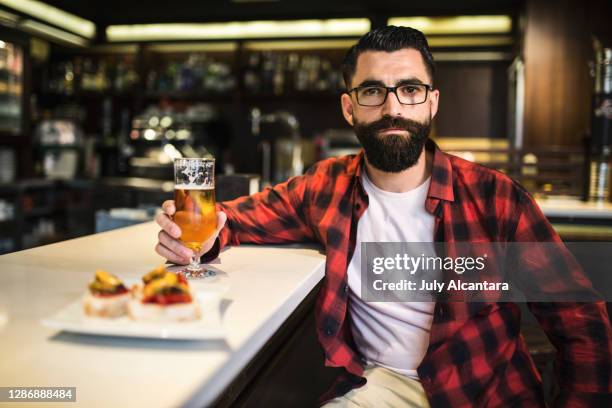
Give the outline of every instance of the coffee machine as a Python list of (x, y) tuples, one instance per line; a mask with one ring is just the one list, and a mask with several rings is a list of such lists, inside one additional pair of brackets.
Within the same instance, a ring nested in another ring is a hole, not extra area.
[(41, 169), (44, 177), (51, 179), (73, 179), (83, 166), (83, 134), (81, 128), (73, 120), (59, 119), (42, 120), (38, 125), (35, 132), (35, 144), (40, 160)]
[(199, 104), (191, 107), (184, 112), (152, 106), (133, 119), (132, 126), (129, 136), (129, 172), (130, 176), (165, 180), (173, 178), (173, 159), (183, 157), (207, 157), (212, 156), (217, 158), (217, 165), (222, 169), (222, 150), (225, 144), (231, 137), (231, 132), (227, 123), (220, 116), (215, 108), (206, 104)]
[(289, 177), (302, 174), (304, 169), (303, 153), (298, 120), (292, 113), (285, 111), (278, 111), (266, 114), (262, 114), (259, 108), (252, 108), (251, 113), (251, 132), (258, 140), (261, 151), (262, 186), (268, 186), (285, 180)]

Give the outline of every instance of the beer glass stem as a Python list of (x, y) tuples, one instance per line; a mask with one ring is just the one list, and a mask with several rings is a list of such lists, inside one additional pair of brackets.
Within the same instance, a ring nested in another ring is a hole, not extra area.
[(208, 269), (201, 264), (200, 265), (199, 259), (200, 259), (198, 255), (193, 255), (189, 264), (184, 272), (186, 278), (194, 279), (212, 277), (216, 275), (215, 271)]
[(199, 260), (199, 256), (197, 254), (193, 254), (191, 258), (190, 264), (187, 269), (191, 272), (201, 272), (202, 268), (202, 267)]

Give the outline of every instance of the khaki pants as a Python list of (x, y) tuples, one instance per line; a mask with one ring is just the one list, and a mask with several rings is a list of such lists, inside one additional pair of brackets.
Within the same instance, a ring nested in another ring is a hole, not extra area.
[(367, 379), (367, 383), (360, 388), (354, 389), (342, 396), (336, 398), (323, 405), (323, 408), (327, 408), (382, 407), (398, 408), (403, 407), (426, 408), (430, 407), (424, 390), (420, 382), (380, 366), (367, 366), (363, 375)]

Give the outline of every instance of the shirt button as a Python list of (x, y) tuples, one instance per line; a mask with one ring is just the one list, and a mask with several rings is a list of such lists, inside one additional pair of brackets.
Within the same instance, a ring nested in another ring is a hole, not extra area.
[(327, 328), (325, 331), (326, 335), (330, 336), (333, 335), (333, 330), (331, 328)]
[(357, 203), (355, 208), (358, 210), (362, 207), (361, 206), (359, 203)]

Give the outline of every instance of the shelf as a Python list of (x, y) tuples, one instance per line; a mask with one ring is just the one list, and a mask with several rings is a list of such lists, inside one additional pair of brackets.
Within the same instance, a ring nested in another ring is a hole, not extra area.
[(27, 249), (54, 243), (64, 240), (64, 235), (57, 233), (50, 235), (45, 235), (37, 238), (37, 239), (30, 242), (25, 242), (22, 249)]
[[(16, 242), (11, 251), (43, 245), (92, 233), (93, 211), (90, 190), (94, 183), (90, 180), (67, 180), (25, 179), (9, 185), (0, 186), (13, 195), (16, 204), (15, 215), (16, 219), (0, 222), (0, 229), (4, 238), (11, 238)], [(53, 225), (55, 229), (54, 233), (41, 236), (35, 235), (35, 232), (43, 232), (38, 230), (42, 220)], [(25, 199), (27, 205), (23, 205)]]
[(30, 179), (24, 179), (12, 184), (21, 190), (36, 189), (44, 188), (42, 189), (52, 189), (57, 185), (57, 181), (55, 180), (39, 178), (34, 178)]
[(18, 223), (18, 220), (14, 219), (10, 219), (12, 220), (4, 220), (0, 221), (0, 230), (5, 231), (8, 229), (12, 229), (16, 227)]
[(612, 239), (612, 227), (603, 225), (581, 225), (557, 223), (553, 223), (552, 225), (555, 231), (566, 241), (577, 240), (602, 241), (608, 241)]
[(37, 95), (43, 99), (47, 98), (55, 100), (69, 100), (96, 99), (101, 99), (109, 97), (120, 99), (134, 99), (138, 94), (138, 90), (134, 89), (133, 91), (123, 91), (119, 92), (111, 90), (109, 91), (78, 91), (72, 94), (68, 94), (51, 91), (38, 92)]
[(293, 102), (308, 101), (306, 102), (321, 101), (339, 101), (342, 92), (338, 91), (337, 93), (331, 92), (296, 92), (286, 93), (278, 95), (270, 93), (252, 94), (247, 94), (243, 97), (246, 102), (267, 102), (274, 101), (285, 102), (289, 101)]
[(235, 98), (235, 94), (229, 93), (220, 93), (200, 91), (170, 91), (164, 92), (161, 91), (157, 92), (148, 92), (144, 95), (146, 99), (171, 99), (175, 100), (179, 99), (186, 100), (201, 100), (224, 101), (230, 101)]
[(23, 133), (16, 133), (8, 131), (0, 130), (0, 144), (22, 145), (27, 143), (28, 141)]
[[(170, 91), (164, 92), (161, 91), (157, 92), (147, 92), (142, 95), (143, 99), (152, 100), (166, 99), (175, 100), (198, 101), (231, 102), (240, 99), (246, 102), (272, 102), (276, 101), (287, 102), (285, 101), (299, 102), (302, 100), (310, 102), (315, 101), (334, 101), (340, 98), (342, 91), (333, 92), (329, 91), (311, 92), (290, 92), (277, 95), (272, 93), (246, 93), (238, 94), (234, 92), (230, 93), (220, 93), (200, 91)], [(56, 93), (46, 93), (40, 94), (41, 97), (58, 98), (68, 101), (76, 101), (82, 99), (102, 99), (108, 96), (116, 98), (130, 99), (135, 99), (139, 97), (137, 93), (118, 94), (114, 93), (76, 93), (72, 95), (68, 95)]]
[(26, 218), (32, 218), (39, 217), (52, 216), (58, 211), (57, 208), (50, 206), (45, 206), (47, 207), (43, 207), (35, 208), (29, 211), (24, 211), (23, 213), (23, 217)]
[(568, 174), (559, 174), (555, 175), (543, 174), (538, 174), (534, 175), (524, 174), (510, 175), (519, 181), (524, 180), (530, 180), (540, 182), (547, 182), (551, 183), (560, 181), (567, 182), (575, 182), (582, 175), (578, 174), (566, 173)]
[(8, 196), (12, 196), (10, 197), (16, 196), (19, 192), (19, 188), (14, 184), (16, 183), (0, 183), (0, 198), (5, 198)]
[(533, 164), (527, 163), (514, 163), (510, 161), (474, 161), (478, 164), (484, 165), (490, 167), (503, 167), (515, 169), (519, 169), (523, 168), (527, 169), (552, 170), (559, 170), (573, 171), (571, 167), (582, 167), (584, 163), (580, 162), (571, 162), (567, 161), (563, 162), (560, 161), (556, 162), (541, 162)]

